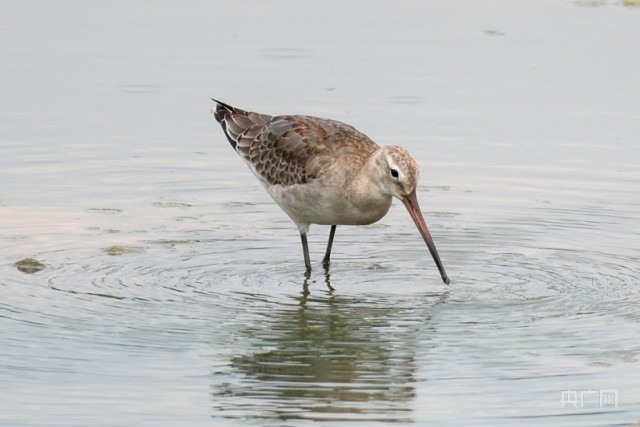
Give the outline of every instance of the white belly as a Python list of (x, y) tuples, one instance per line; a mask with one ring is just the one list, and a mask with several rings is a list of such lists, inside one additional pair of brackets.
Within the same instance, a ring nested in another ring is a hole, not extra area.
[(305, 226), (309, 224), (332, 225), (364, 225), (374, 223), (383, 217), (388, 211), (391, 204), (391, 196), (363, 199), (356, 198), (347, 191), (327, 191), (309, 184), (304, 184), (289, 187), (275, 186), (268, 186), (267, 190), (276, 203), (287, 213), (296, 224)]

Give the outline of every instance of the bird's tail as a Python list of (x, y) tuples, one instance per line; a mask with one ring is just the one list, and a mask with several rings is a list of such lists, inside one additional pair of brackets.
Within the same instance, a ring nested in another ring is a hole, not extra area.
[[(257, 134), (257, 131), (263, 127), (272, 118), (271, 116), (242, 110), (212, 98), (213, 101), (217, 103), (216, 108), (212, 111), (215, 119), (220, 123), (227, 138), (234, 149), (236, 148), (240, 137), (246, 137), (253, 133)], [(252, 130), (255, 132), (247, 132)]]

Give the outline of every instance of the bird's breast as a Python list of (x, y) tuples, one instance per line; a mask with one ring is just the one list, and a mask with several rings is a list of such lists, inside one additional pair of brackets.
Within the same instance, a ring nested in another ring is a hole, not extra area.
[(345, 225), (365, 225), (373, 223), (385, 216), (391, 205), (391, 196), (381, 195), (374, 197), (349, 192), (348, 188), (330, 187), (317, 187), (307, 184), (286, 187), (280, 186), (271, 186), (267, 190), (277, 204), (298, 224)]

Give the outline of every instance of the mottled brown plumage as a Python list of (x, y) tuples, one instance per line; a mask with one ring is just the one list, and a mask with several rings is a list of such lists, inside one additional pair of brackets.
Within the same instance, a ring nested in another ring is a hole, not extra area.
[(336, 154), (350, 155), (355, 152), (361, 155), (369, 155), (380, 147), (353, 127), (340, 122), (313, 117), (296, 115), (271, 116), (243, 111), (219, 102), (214, 114), (217, 121), (221, 123), (227, 137), (234, 148), (250, 166), (259, 179), (269, 185), (281, 185), (286, 186), (309, 183), (320, 176), (335, 159)]
[(246, 163), (274, 200), (299, 227), (307, 272), (311, 269), (306, 236), (311, 223), (332, 226), (323, 264), (328, 265), (336, 225), (362, 225), (376, 222), (386, 214), (391, 204), (392, 197), (396, 197), (403, 202), (427, 244), (445, 282), (449, 282), (419, 208), (415, 191), (419, 178), (419, 167), (405, 148), (393, 145), (381, 147), (353, 127), (337, 121), (308, 116), (294, 115), (271, 116), (242, 110), (216, 100), (217, 105), (213, 112), (231, 145)]

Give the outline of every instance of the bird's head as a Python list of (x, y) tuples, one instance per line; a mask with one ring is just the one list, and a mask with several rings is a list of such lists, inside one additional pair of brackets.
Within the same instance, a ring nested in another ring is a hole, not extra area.
[(442, 279), (446, 284), (450, 282), (439, 256), (422, 214), (416, 195), (416, 189), (420, 175), (419, 167), (413, 158), (407, 150), (398, 146), (390, 145), (382, 148), (378, 154), (376, 164), (382, 189), (391, 195), (401, 200), (413, 220), (428, 248), (440, 272)]
[(420, 175), (420, 171), (418, 165), (408, 151), (400, 146), (389, 145), (382, 148), (380, 153), (378, 165), (379, 172), (382, 176), (381, 182), (383, 189), (391, 195), (402, 200), (414, 192), (418, 183)]

